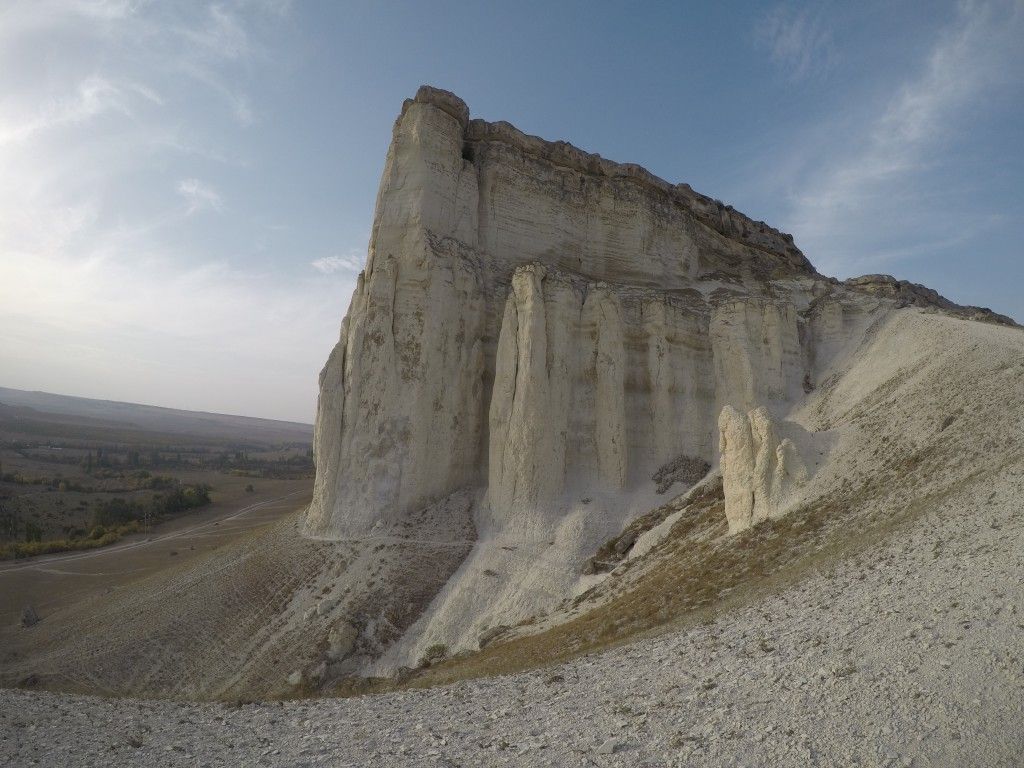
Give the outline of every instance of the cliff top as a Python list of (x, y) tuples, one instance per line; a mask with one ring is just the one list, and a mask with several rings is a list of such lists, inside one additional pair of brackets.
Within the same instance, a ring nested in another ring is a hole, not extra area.
[(625, 179), (661, 193), (687, 210), (702, 223), (728, 238), (740, 241), (744, 245), (782, 257), (795, 272), (816, 277), (817, 271), (795, 244), (792, 235), (780, 231), (761, 221), (754, 220), (720, 201), (698, 193), (685, 183), (673, 184), (657, 176), (638, 164), (613, 162), (596, 153), (589, 153), (565, 141), (549, 141), (534, 135), (527, 134), (505, 121), (490, 122), (480, 119), (471, 119), (468, 105), (454, 93), (424, 84), (418, 90), (414, 99), (406, 101), (403, 110), (413, 102), (433, 105), (456, 119), (462, 127), (465, 141), (469, 144), (484, 142), (500, 142), (511, 146), (526, 154), (556, 166), (572, 169), (588, 175), (610, 179)]

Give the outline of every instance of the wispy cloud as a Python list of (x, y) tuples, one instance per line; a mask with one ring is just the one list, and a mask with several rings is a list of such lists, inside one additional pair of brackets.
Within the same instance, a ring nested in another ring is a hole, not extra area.
[(240, 59), (247, 58), (252, 52), (248, 33), (235, 15), (219, 5), (213, 5), (207, 9), (205, 21), (200, 25), (180, 27), (178, 32), (188, 40), (198, 53), (202, 53), (214, 58)]
[(835, 55), (832, 32), (826, 25), (820, 12), (806, 8), (797, 10), (787, 4), (775, 8), (762, 17), (754, 32), (759, 44), (767, 50), (773, 62), (792, 80), (802, 80), (826, 75)]
[(102, 76), (93, 75), (82, 80), (70, 94), (48, 99), (37, 107), (32, 114), (18, 114), (8, 110), (0, 114), (0, 145), (11, 142), (28, 140), (41, 132), (61, 126), (82, 124), (107, 112), (114, 112), (129, 116), (133, 113), (130, 103), (133, 97), (140, 96), (148, 101), (158, 104), (162, 103), (158, 94), (152, 89), (139, 84), (117, 84)]
[(804, 171), (787, 225), (815, 261), (828, 272), (851, 273), (863, 265), (907, 254), (906, 233), (913, 232), (916, 243), (924, 239), (939, 246), (958, 243), (965, 226), (981, 226), (984, 222), (952, 222), (947, 208), (930, 205), (938, 190), (929, 186), (929, 178), (943, 162), (943, 148), (959, 134), (974, 115), (974, 107), (992, 87), (1013, 77), (1022, 63), (1020, 40), (1024, 38), (1024, 5), (1018, 2), (963, 2), (953, 23), (940, 35), (915, 73), (896, 85), (882, 111), (847, 119), (846, 128), (833, 134), (833, 144), (822, 153), (823, 161)]
[(329, 274), (339, 272), (344, 272), (356, 274), (362, 270), (363, 266), (363, 259), (362, 252), (352, 248), (346, 255), (334, 255), (320, 258), (310, 262), (311, 266), (318, 271), (325, 274)]
[(0, 39), (12, 39), (44, 29), (57, 28), (72, 25), (120, 22), (133, 15), (138, 4), (135, 0), (8, 0), (0, 10)]
[[(291, 3), (280, 0), (230, 0), (209, 4), (139, 2), (135, 0), (8, 0), (0, 9), (0, 46), (14, 54), (19, 45), (29, 50), (33, 36), (59, 34), (94, 40), (120, 59), (121, 67), (142, 68), (155, 63), (165, 72), (178, 71), (219, 95), (240, 125), (247, 126), (254, 123), (256, 112), (242, 83), (254, 62), (267, 60), (268, 54), (259, 37), (252, 29), (262, 19), (277, 20), (289, 14)], [(108, 75), (107, 81), (116, 83), (117, 79)]]
[(187, 206), (186, 215), (192, 215), (200, 211), (209, 210), (219, 212), (223, 210), (223, 200), (218, 192), (198, 179), (190, 178), (179, 181), (177, 191), (185, 200)]

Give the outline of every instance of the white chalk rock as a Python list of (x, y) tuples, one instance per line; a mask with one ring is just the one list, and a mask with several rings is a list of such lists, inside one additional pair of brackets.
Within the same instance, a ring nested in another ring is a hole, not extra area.
[(720, 444), (720, 466), (722, 474), (726, 515), (730, 533), (739, 532), (761, 521), (777, 516), (784, 511), (784, 506), (793, 491), (805, 483), (808, 478), (808, 470), (794, 443), (789, 438), (779, 439), (775, 421), (766, 408), (758, 407), (744, 415), (732, 406), (725, 406), (719, 416)]
[(595, 405), (596, 426), (595, 437), (600, 480), (609, 488), (622, 488), (627, 482), (627, 455), (625, 401), (625, 376), (627, 363), (625, 355), (623, 327), (620, 307), (616, 296), (603, 284), (591, 285), (583, 310), (585, 319), (588, 315), (596, 333), (594, 349), (594, 377), (596, 382)]
[(804, 351), (800, 342), (797, 311), (793, 304), (750, 297), (731, 301), (715, 308), (711, 318), (710, 331), (715, 363), (716, 387), (720, 403), (732, 405), (746, 412), (760, 405), (768, 405), (775, 409), (798, 400), (803, 394), (802, 386), (806, 368)]
[(802, 377), (796, 312), (783, 301), (737, 298), (712, 311), (701, 282), (761, 286), (778, 275), (814, 282), (814, 270), (788, 237), (682, 185), (671, 185), (635, 165), (617, 164), (567, 145), (526, 135), (507, 124), (470, 120), (467, 105), (449, 92), (425, 86), (405, 103), (394, 127), (377, 198), (368, 255), (339, 338), (321, 375), (315, 442), (317, 474), (305, 531), (314, 536), (340, 538), (399, 524), (417, 510), (466, 486), (485, 486), (492, 516), (506, 520), (526, 509), (555, 517), (567, 508), (558, 498), (575, 491), (627, 492), (647, 484), (658, 468), (682, 455), (712, 461), (717, 403), (743, 408), (785, 399)]
[(508, 124), (471, 120), (465, 103), (447, 92), (425, 86), (405, 104), (395, 124), (377, 199), (367, 259), (339, 337), (321, 375), (314, 448), (317, 472), (304, 530), (311, 536), (335, 539), (398, 535), (427, 507), (458, 492), (472, 497), (477, 540), (464, 562), (397, 643), (390, 663), (409, 666), (431, 645), (443, 644), (453, 651), (475, 646), (481, 630), (549, 610), (578, 582), (582, 565), (606, 539), (658, 503), (658, 481), (666, 466), (713, 463), (721, 406), (736, 409), (720, 431), (733, 530), (775, 513), (801, 475), (798, 459), (762, 422), (742, 414), (764, 404), (772, 415), (784, 413), (802, 397), (813, 343), (832, 350), (842, 317), (810, 310), (832, 294), (790, 238), (682, 185), (671, 185), (637, 166), (612, 162), (567, 145), (525, 135)]
[(754, 444), (748, 418), (731, 406), (724, 406), (719, 417), (719, 434), (720, 468), (722, 473), (726, 516), (731, 534), (751, 526), (754, 504), (753, 480), (755, 472), (755, 459)]

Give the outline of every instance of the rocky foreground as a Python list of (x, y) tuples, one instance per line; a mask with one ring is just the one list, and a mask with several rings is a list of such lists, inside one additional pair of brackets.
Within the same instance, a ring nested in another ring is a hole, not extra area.
[(754, 607), (722, 615), (714, 623), (681, 633), (673, 632), (556, 667), (433, 689), (355, 698), (235, 704), (105, 699), (13, 690), (0, 691), (0, 760), (9, 765), (184, 765), (378, 766), (585, 765), (610, 766), (773, 765), (1018, 766), (1024, 758), (1024, 647), (1024, 515), (1024, 472), (1010, 466), (989, 484), (964, 490), (869, 552), (833, 565)]

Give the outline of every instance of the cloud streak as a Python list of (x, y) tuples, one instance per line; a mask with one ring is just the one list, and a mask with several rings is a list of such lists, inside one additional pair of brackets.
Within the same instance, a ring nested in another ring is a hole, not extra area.
[(756, 40), (769, 54), (773, 62), (791, 79), (796, 81), (825, 76), (831, 66), (835, 51), (832, 33), (823, 22), (820, 14), (807, 9), (797, 11), (788, 6), (778, 6), (763, 17), (755, 31)]
[(177, 193), (186, 200), (186, 215), (190, 216), (196, 213), (207, 210), (218, 212), (223, 211), (223, 200), (218, 192), (200, 180), (193, 178), (180, 180), (177, 186)]
[(132, 114), (131, 101), (133, 97), (140, 96), (153, 103), (162, 104), (161, 98), (154, 90), (138, 84), (117, 84), (102, 76), (92, 75), (81, 81), (70, 95), (51, 99), (42, 104), (33, 115), (18, 114), (12, 110), (0, 115), (0, 145), (31, 140), (41, 133), (60, 127), (80, 125), (109, 112), (115, 112), (128, 117)]
[(919, 253), (922, 240), (942, 249), (962, 240), (964, 226), (983, 226), (985, 221), (951, 222), (947, 211), (940, 217), (931, 198), (943, 192), (929, 187), (930, 174), (942, 165), (944, 148), (959, 136), (973, 115), (973, 106), (1021, 62), (1019, 43), (1024, 36), (1021, 3), (962, 2), (954, 22), (938, 37), (917, 72), (896, 86), (883, 110), (862, 120), (846, 120), (855, 129), (836, 133), (834, 145), (821, 154), (828, 159), (812, 168), (795, 184), (803, 191), (791, 199), (792, 207), (786, 225), (821, 268), (845, 275), (909, 253), (903, 242), (911, 232)]
[(324, 274), (330, 274), (338, 272), (342, 272), (352, 274), (357, 274), (363, 269), (363, 257), (360, 251), (353, 250), (344, 255), (334, 255), (313, 260), (310, 264), (314, 269)]

